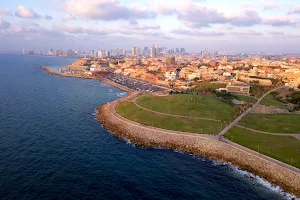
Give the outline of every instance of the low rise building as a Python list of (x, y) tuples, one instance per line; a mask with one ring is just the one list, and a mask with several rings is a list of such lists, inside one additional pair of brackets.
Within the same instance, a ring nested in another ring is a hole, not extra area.
[(250, 85), (244, 84), (241, 83), (237, 84), (228, 83), (226, 86), (226, 88), (221, 88), (217, 89), (217, 91), (222, 92), (222, 91), (224, 92), (240, 94), (250, 95)]

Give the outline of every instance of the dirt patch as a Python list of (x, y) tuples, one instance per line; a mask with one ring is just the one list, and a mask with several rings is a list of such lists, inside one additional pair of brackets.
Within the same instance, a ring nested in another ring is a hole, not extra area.
[(260, 104), (256, 106), (251, 112), (252, 113), (268, 114), (288, 114), (291, 113), (287, 110), (274, 107), (269, 106), (265, 106)]

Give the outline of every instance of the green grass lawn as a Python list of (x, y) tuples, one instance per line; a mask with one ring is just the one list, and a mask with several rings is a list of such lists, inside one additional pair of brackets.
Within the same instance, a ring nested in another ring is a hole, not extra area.
[(277, 108), (286, 109), (287, 109), (287, 106), (283, 103), (277, 100), (272, 94), (269, 94), (259, 103), (266, 106), (272, 106)]
[(294, 166), (300, 169), (300, 141), (293, 137), (289, 136), (283, 136), (267, 135), (254, 132), (240, 128), (236, 127), (230, 129), (228, 133), (224, 136), (230, 140), (241, 145), (251, 149), (255, 151), (259, 151), (261, 153), (281, 161)]
[(300, 133), (300, 115), (292, 114), (248, 114), (239, 124), (243, 126), (257, 130), (268, 132), (281, 133)]
[(143, 110), (139, 108), (132, 102), (127, 102), (120, 105), (117, 110), (117, 113), (126, 118), (144, 125), (152, 126), (164, 129), (180, 131), (185, 132), (190, 132), (204, 134), (218, 134), (221, 123), (219, 122), (187, 118), (177, 117), (168, 116), (160, 114), (156, 114), (152, 112)]
[(258, 100), (254, 98), (255, 97), (247, 96), (238, 95), (233, 98), (239, 100), (237, 101), (251, 102), (255, 102)]
[(165, 113), (178, 115), (199, 117), (206, 118), (221, 120), (229, 120), (233, 118), (235, 114), (235, 107), (216, 98), (209, 97), (203, 96), (192, 95), (180, 94), (176, 94), (178, 95), (173, 95), (161, 97), (155, 96), (146, 95), (142, 96), (137, 99), (137, 103), (143, 107), (152, 110)]

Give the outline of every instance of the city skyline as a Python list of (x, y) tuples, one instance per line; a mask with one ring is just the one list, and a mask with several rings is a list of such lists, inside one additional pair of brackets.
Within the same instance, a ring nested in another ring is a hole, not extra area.
[(212, 52), (217, 50), (237, 53), (242, 52), (300, 53), (297, 44), (300, 38), (300, 33), (298, 29), (300, 24), (300, 5), (291, 0), (287, 1), (280, 0), (274, 1), (259, 0), (255, 1), (244, 1), (234, 0), (223, 2), (212, 0), (163, 1), (159, 1), (113, 0), (98, 0), (94, 1), (72, 0), (65, 1), (53, 0), (45, 2), (20, 0), (16, 1), (2, 2), (0, 6), (0, 40), (1, 44), (0, 51), (20, 51), (20, 49), (49, 49), (55, 47), (65, 49), (114, 49), (118, 48), (130, 49), (134, 46), (139, 47), (150, 46), (154, 44), (171, 48), (184, 47), (191, 52), (199, 52), (205, 48)]

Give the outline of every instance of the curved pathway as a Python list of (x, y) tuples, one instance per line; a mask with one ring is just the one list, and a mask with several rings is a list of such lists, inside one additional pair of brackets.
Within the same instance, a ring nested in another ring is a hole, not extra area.
[(282, 162), (278, 160), (274, 159), (270, 157), (255, 151), (248, 148), (240, 145), (236, 143), (232, 142), (227, 139), (223, 137), (219, 139), (221, 140), (219, 141), (224, 142), (233, 146), (234, 147), (256, 156), (262, 158), (271, 162), (278, 165), (295, 172), (300, 174), (300, 169), (290, 165)]
[[(136, 97), (131, 100), (137, 107), (146, 111), (158, 114), (175, 117), (189, 118), (192, 119), (206, 120), (210, 121), (221, 122), (221, 120), (212, 119), (208, 118), (203, 118), (195, 117), (180, 115), (171, 114), (159, 112), (145, 108), (146, 107), (143, 107), (136, 102), (137, 98), (138, 97)], [(289, 133), (291, 134), (285, 133), (277, 133), (261, 131), (257, 130), (242, 126), (237, 124), (238, 125), (234, 125), (237, 127), (249, 130), (255, 132), (270, 135), (286, 136), (290, 136), (294, 137), (298, 140), (300, 140), (300, 133)]]
[(278, 87), (274, 89), (273, 89), (266, 93), (261, 97), (257, 100), (257, 101), (252, 107), (248, 109), (232, 122), (218, 134), (219, 139), (225, 135), (225, 133), (226, 133), (233, 127), (243, 118), (255, 108), (267, 95), (279, 89), (284, 88), (285, 88), (285, 86), (282, 86)]
[(120, 115), (116, 112), (116, 108), (117, 104), (118, 104), (125, 101), (130, 100), (136, 97), (138, 94), (139, 93), (135, 92), (133, 93), (132, 93), (128, 96), (108, 103), (110, 106), (111, 114), (112, 112), (113, 116), (133, 126), (136, 126), (141, 127), (145, 129), (151, 130), (158, 131), (169, 134), (176, 134), (187, 135), (204, 139), (212, 139), (216, 140), (217, 139), (215, 135), (203, 134), (194, 133), (177, 131), (158, 128), (144, 125), (141, 124), (127, 119)]
[(116, 112), (116, 108), (117, 104), (122, 102), (136, 98), (138, 94), (139, 93), (135, 92), (133, 93), (132, 93), (128, 96), (112, 102), (108, 103), (110, 106), (110, 110), (114, 117), (118, 118), (124, 122), (129, 124), (133, 126), (137, 126), (142, 128), (147, 129), (158, 131), (168, 134), (177, 134), (188, 135), (192, 137), (204, 139), (211, 139), (218, 140), (225, 143), (230, 144), (233, 148), (237, 148), (247, 153), (249, 153), (258, 157), (266, 160), (273, 163), (292, 171), (300, 174), (300, 169), (297, 168), (287, 164), (280, 161), (267, 156), (259, 153), (247, 148), (240, 145), (232, 142), (223, 137), (220, 137), (212, 135), (199, 134), (195, 133), (181, 132), (163, 129), (161, 129), (153, 127), (145, 126), (136, 122), (129, 120), (121, 116)]
[(261, 131), (253, 129), (239, 125), (234, 125), (237, 127), (241, 128), (255, 132), (269, 135), (273, 135), (284, 136), (292, 136), (299, 140), (300, 140), (300, 133), (276, 133)]
[(181, 115), (169, 114), (155, 111), (145, 108), (141, 106), (136, 102), (136, 98), (135, 97), (132, 101), (138, 108), (151, 112), (158, 114), (169, 116), (177, 117), (188, 118), (193, 119), (206, 120), (210, 121), (221, 122), (221, 120), (212, 119), (208, 118), (203, 118), (188, 116)]

